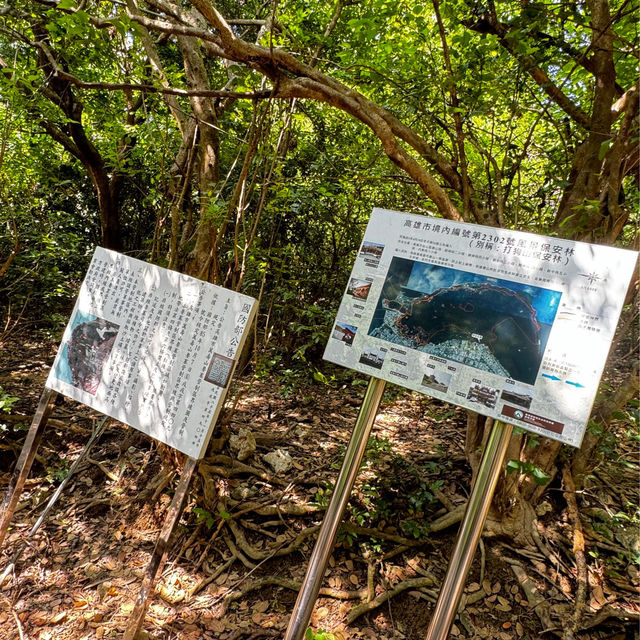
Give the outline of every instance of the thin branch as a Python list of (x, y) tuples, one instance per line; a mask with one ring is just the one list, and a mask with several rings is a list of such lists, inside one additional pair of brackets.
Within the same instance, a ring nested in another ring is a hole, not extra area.
[(542, 89), (563, 111), (584, 128), (588, 129), (591, 121), (590, 116), (570, 99), (549, 77), (547, 73), (541, 68), (531, 56), (520, 54), (509, 37), (509, 26), (498, 21), (493, 15), (486, 14), (478, 21), (472, 22), (467, 20), (462, 23), (470, 29), (484, 34), (488, 33), (497, 36), (499, 42), (528, 72), (534, 80)]

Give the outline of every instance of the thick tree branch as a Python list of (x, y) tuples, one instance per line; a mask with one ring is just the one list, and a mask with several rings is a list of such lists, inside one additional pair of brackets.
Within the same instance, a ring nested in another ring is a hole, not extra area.
[(450, 164), (436, 154), (430, 146), (413, 131), (404, 125), (387, 111), (364, 96), (282, 50), (251, 44), (237, 37), (221, 15), (208, 0), (193, 0), (193, 4), (219, 33), (221, 46), (224, 50), (224, 57), (247, 65), (271, 79), (275, 84), (273, 92), (275, 98), (307, 98), (319, 100), (341, 109), (367, 125), (379, 138), (388, 157), (411, 176), (432, 200), (444, 217), (459, 220), (463, 218), (444, 190), (416, 159), (399, 144), (399, 139), (407, 143), (428, 160), (453, 189), (460, 190), (460, 177)]
[(524, 69), (530, 74), (533, 79), (549, 97), (555, 103), (577, 123), (588, 130), (591, 119), (589, 115), (577, 105), (550, 79), (548, 75), (536, 62), (532, 57), (518, 52), (514, 42), (509, 36), (510, 27), (496, 19), (493, 15), (488, 13), (483, 15), (482, 19), (477, 21), (463, 21), (464, 25), (470, 29), (484, 34), (488, 33), (497, 36), (499, 42), (514, 58), (518, 60)]
[(68, 81), (71, 84), (79, 88), (94, 90), (119, 91), (139, 91), (143, 93), (187, 97), (253, 99), (267, 99), (271, 96), (271, 92), (267, 91), (249, 92), (237, 92), (225, 90), (193, 89), (183, 89), (172, 87), (161, 87), (154, 85), (130, 83), (88, 82), (80, 79), (73, 75), (59, 69), (55, 72), (58, 77)]
[[(446, 181), (448, 186), (462, 194), (462, 181), (454, 166), (414, 131), (387, 111), (357, 92), (299, 60), (281, 49), (264, 47), (249, 43), (236, 36), (230, 26), (208, 0), (197, 0), (192, 3), (221, 36), (210, 33), (195, 24), (186, 13), (174, 5), (163, 0), (148, 0), (149, 4), (181, 21), (183, 25), (151, 20), (134, 14), (130, 18), (148, 27), (167, 33), (190, 35), (203, 39), (213, 55), (246, 65), (271, 79), (276, 85), (272, 95), (279, 98), (288, 97), (311, 98), (326, 102), (342, 109), (331, 96), (342, 93), (352, 101), (352, 108), (348, 112), (369, 126), (356, 112), (369, 112), (376, 111), (379, 117), (386, 122), (393, 135), (405, 142), (427, 160)], [(444, 216), (461, 220), (460, 214), (434, 179), (433, 185), (441, 191), (434, 200)], [(293, 76), (300, 79), (307, 78), (315, 81), (313, 96), (304, 82), (296, 90), (290, 83), (286, 94), (282, 88), (283, 78)], [(430, 188), (430, 181), (409, 173), (424, 188)]]

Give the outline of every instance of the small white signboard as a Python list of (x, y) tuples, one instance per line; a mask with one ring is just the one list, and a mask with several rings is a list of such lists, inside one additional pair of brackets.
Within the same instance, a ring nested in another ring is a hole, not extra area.
[(203, 456), (257, 305), (253, 298), (101, 248), (97, 248), (82, 286), (46, 386), (131, 426), (196, 459)]
[(638, 253), (615, 248), (374, 208), (324, 355), (327, 360), (525, 428), (576, 447), (580, 445)]

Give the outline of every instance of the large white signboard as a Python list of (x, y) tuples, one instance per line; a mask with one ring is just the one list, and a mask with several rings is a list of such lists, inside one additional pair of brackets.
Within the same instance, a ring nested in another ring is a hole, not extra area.
[(47, 381), (46, 386), (134, 427), (194, 458), (200, 458), (204, 453), (246, 335), (256, 309), (256, 302), (253, 298), (101, 248), (97, 248), (82, 286), (73, 312)]
[(637, 257), (633, 251), (378, 209), (374, 209), (324, 354), (327, 360), (502, 420), (574, 446), (580, 445)]

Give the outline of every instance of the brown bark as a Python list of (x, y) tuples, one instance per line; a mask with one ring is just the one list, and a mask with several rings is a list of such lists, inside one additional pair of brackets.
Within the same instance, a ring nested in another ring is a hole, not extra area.
[[(433, 202), (444, 217), (460, 221), (462, 217), (442, 186), (400, 143), (406, 143), (431, 164), (444, 181), (447, 187), (462, 193), (461, 177), (453, 165), (410, 128), (403, 124), (390, 113), (362, 95), (309, 65), (302, 63), (294, 56), (280, 49), (269, 48), (249, 43), (236, 36), (230, 26), (208, 0), (194, 0), (193, 4), (215, 30), (214, 34), (192, 25), (150, 20), (142, 16), (131, 14), (133, 19), (151, 28), (171, 33), (186, 33), (199, 36), (206, 40), (211, 54), (244, 64), (258, 71), (273, 81), (273, 98), (307, 98), (322, 101), (343, 110), (368, 126), (378, 137), (387, 156), (414, 179)], [(178, 15), (185, 20), (183, 11), (174, 5), (158, 0), (152, 0), (152, 4), (157, 8), (161, 7), (171, 15)]]
[(613, 122), (612, 109), (616, 92), (613, 50), (614, 35), (611, 26), (610, 14), (607, 0), (589, 0), (588, 5), (591, 12), (592, 38), (591, 47), (595, 79), (593, 108), (587, 125), (588, 135), (585, 141), (576, 152), (573, 169), (570, 178), (571, 186), (566, 190), (561, 202), (556, 220), (556, 226), (560, 228), (570, 217), (569, 228), (574, 228), (574, 235), (586, 238), (598, 227), (602, 225), (605, 212), (603, 206), (581, 209), (587, 200), (596, 201), (600, 199), (600, 176), (601, 164), (600, 153), (602, 146), (611, 136), (611, 127)]
[[(97, 194), (103, 246), (110, 249), (121, 250), (122, 243), (118, 201), (123, 177), (116, 171), (110, 171), (97, 148), (89, 138), (82, 124), (83, 103), (75, 94), (69, 81), (60, 77), (57, 71), (61, 65), (47, 43), (47, 33), (42, 24), (37, 24), (32, 27), (38, 41), (30, 44), (37, 47), (37, 56), (38, 66), (44, 75), (45, 81), (42, 91), (43, 95), (61, 110), (67, 120), (61, 125), (45, 119), (40, 119), (44, 130), (82, 163), (90, 178)], [(130, 142), (121, 147), (123, 157), (130, 151)], [(29, 92), (29, 88), (24, 89)]]
[(465, 147), (465, 134), (463, 129), (457, 90), (444, 25), (441, 18), (439, 0), (432, 0), (438, 26), (442, 47), (445, 64), (449, 80), (449, 92), (451, 101), (454, 124), (458, 164), (460, 168), (461, 180), (461, 193), (463, 205), (463, 217), (468, 220), (473, 216), (477, 222), (493, 225), (497, 225), (500, 219), (495, 216), (487, 216), (483, 219), (479, 219), (478, 210), (472, 204), (472, 197), (473, 193), (468, 174), (468, 165)]
[[(208, 214), (212, 200), (212, 192), (219, 178), (219, 143), (217, 114), (213, 102), (209, 99), (198, 96), (190, 96), (191, 108), (196, 120), (198, 133), (197, 160), (197, 173), (200, 197), (199, 209), (200, 213), (196, 236), (196, 245), (191, 258), (190, 272), (203, 279), (219, 282), (219, 275), (217, 265), (217, 256), (211, 250), (217, 229), (215, 223)], [(186, 79), (190, 88), (201, 89), (211, 89), (200, 47), (194, 38), (179, 36), (178, 42), (183, 59)]]

